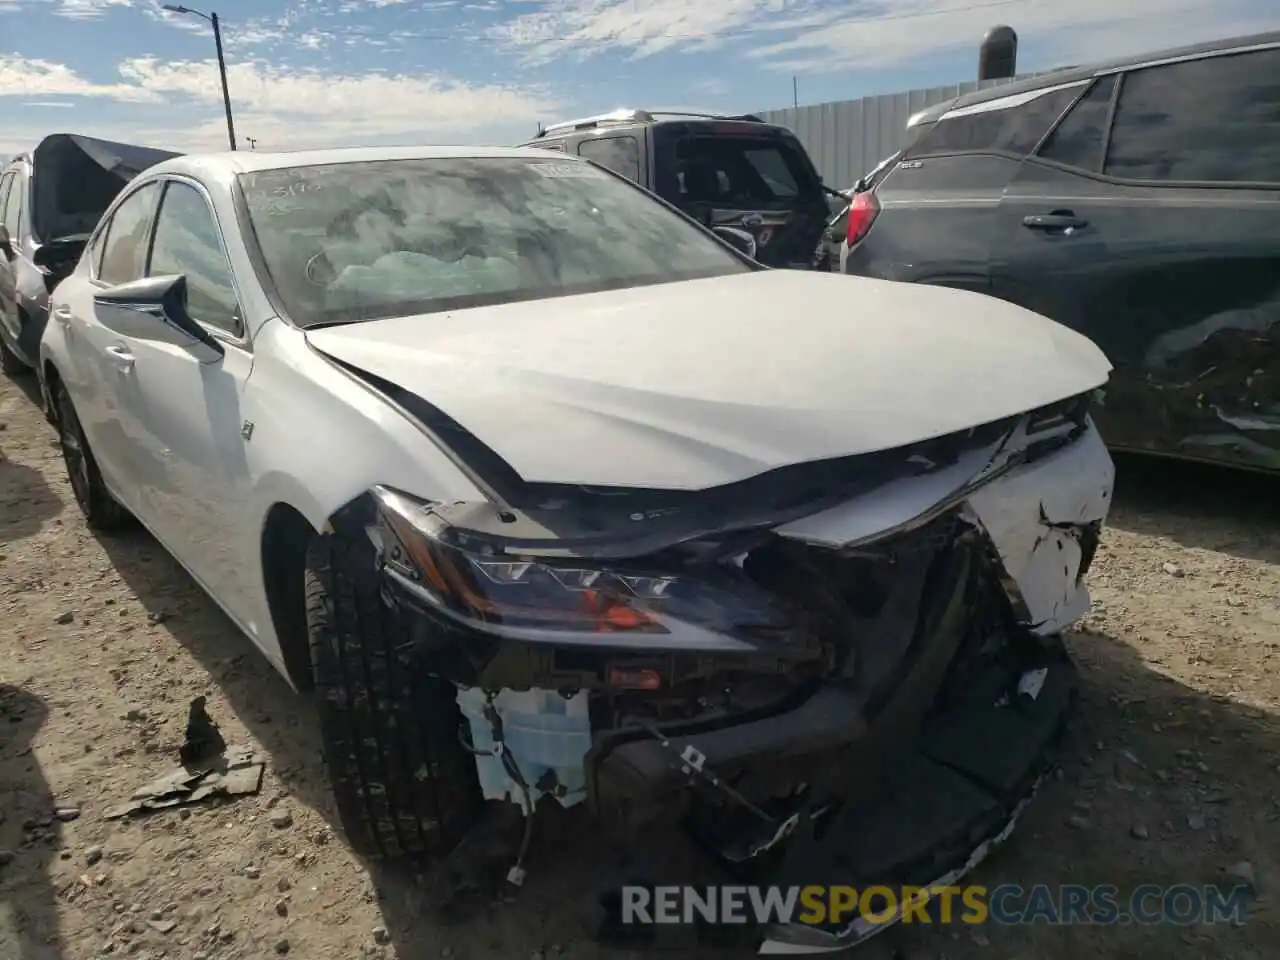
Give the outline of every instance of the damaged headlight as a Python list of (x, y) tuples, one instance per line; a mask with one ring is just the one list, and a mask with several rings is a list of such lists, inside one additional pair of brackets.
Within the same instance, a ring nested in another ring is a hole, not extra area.
[(737, 569), (699, 568), (696, 576), (644, 568), (641, 564), (615, 564), (607, 567), (580, 560), (555, 561), (515, 557), (501, 553), (479, 536), (452, 527), (423, 502), (385, 488), (374, 489), (380, 513), (384, 562), (390, 569), (412, 582), (425, 599), (453, 615), (476, 623), (557, 632), (605, 634), (673, 634), (691, 631), (747, 640), (787, 632), (791, 619)]

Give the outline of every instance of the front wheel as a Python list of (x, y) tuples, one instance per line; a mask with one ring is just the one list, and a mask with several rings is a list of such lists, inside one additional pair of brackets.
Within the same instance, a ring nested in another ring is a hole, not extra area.
[(92, 529), (104, 532), (121, 527), (129, 521), (130, 515), (114, 498), (106, 487), (85, 436), (73, 404), (65, 385), (58, 379), (51, 386), (58, 438), (72, 491), (88, 526)]
[(482, 810), (474, 759), (458, 740), (461, 715), (452, 683), (420, 672), (396, 614), (382, 600), (372, 544), (348, 542), (336, 534), (316, 537), (308, 548), (305, 575), (306, 608), (317, 701), (327, 769), (344, 833), (357, 854), (370, 859), (398, 859), (445, 853), (460, 841)]

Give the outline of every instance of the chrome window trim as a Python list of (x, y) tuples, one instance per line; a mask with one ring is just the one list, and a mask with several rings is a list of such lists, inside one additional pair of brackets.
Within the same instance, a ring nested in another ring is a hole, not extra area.
[[(153, 218), (149, 235), (144, 269), (149, 271), (154, 239), (154, 229), (163, 208), (164, 191), (169, 183), (180, 183), (195, 189), (204, 201), (213, 221), (218, 236), (219, 248), (227, 264), (238, 307), (243, 312), (244, 297), (241, 285), (235, 274), (226, 240), (226, 235), (209, 191), (199, 180), (184, 174), (174, 173), (163, 173), (150, 176), (140, 182), (131, 183), (126, 195), (124, 192), (112, 205), (89, 241), (90, 247), (96, 240), (98, 234), (114, 216), (117, 209), (125, 200), (150, 183), (162, 184), (162, 193)], [(233, 346), (245, 353), (252, 354), (252, 342), (248, 332), (247, 318), (242, 315), (240, 319), (241, 331), (238, 335), (220, 327), (194, 318), (205, 331), (225, 345)], [(94, 264), (89, 263), (90, 282), (101, 289), (111, 285), (97, 278)]]

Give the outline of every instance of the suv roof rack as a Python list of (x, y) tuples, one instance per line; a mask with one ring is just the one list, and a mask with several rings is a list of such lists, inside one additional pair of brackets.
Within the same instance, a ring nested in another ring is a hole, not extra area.
[(587, 129), (603, 126), (609, 124), (632, 123), (652, 123), (663, 117), (682, 117), (702, 119), (731, 120), (759, 123), (764, 123), (758, 116), (751, 114), (729, 115), (685, 111), (651, 110), (624, 108), (607, 113), (551, 124), (539, 131), (536, 137), (543, 137), (553, 132)]

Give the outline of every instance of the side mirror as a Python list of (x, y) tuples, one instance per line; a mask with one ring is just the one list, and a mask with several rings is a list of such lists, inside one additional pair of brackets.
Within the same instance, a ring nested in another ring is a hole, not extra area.
[(179, 346), (190, 346), (191, 341), (199, 342), (222, 356), (226, 348), (190, 315), (187, 303), (187, 283), (184, 275), (145, 278), (118, 284), (96, 293), (93, 299), (100, 321), (107, 327), (123, 335), (138, 339), (172, 343)]
[(717, 226), (712, 229), (720, 238), (751, 259), (755, 259), (757, 251), (756, 239), (747, 231), (733, 227)]
[(39, 244), (32, 253), (32, 261), (39, 268), (46, 271), (61, 280), (74, 271), (86, 246), (86, 241), (82, 239), (69, 240), (61, 239)]
[(14, 259), (16, 255), (10, 234), (6, 226), (0, 223), (0, 251), (10, 261)]

